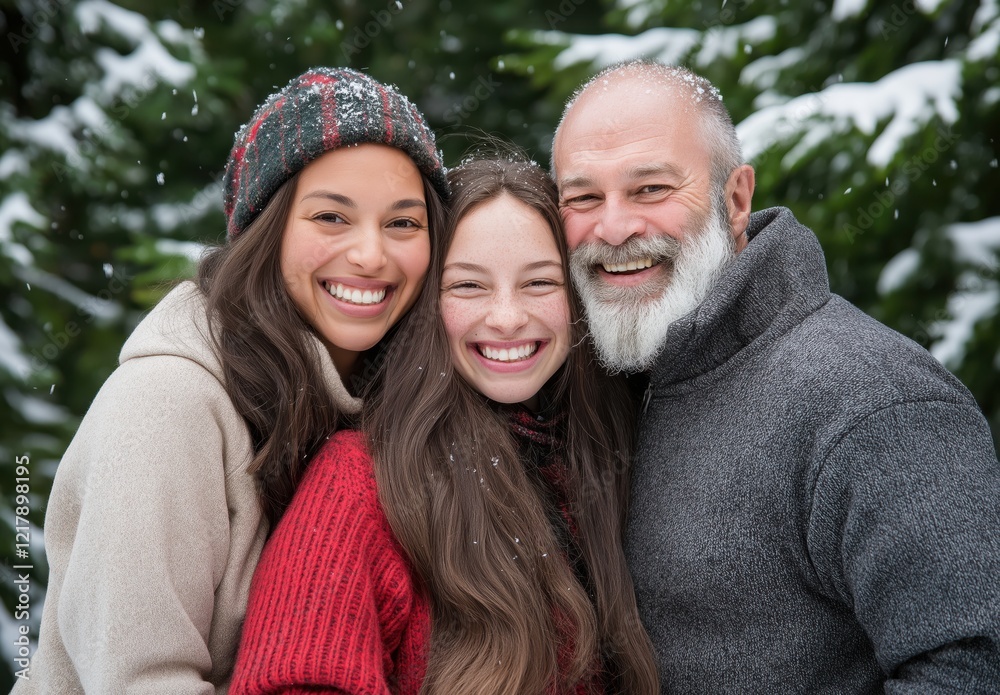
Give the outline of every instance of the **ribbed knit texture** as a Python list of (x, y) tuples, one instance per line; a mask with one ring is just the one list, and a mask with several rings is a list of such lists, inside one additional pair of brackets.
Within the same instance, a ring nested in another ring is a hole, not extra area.
[[(393, 535), (377, 495), (373, 464), (360, 432), (342, 431), (333, 436), (314, 458), (292, 502), (266, 546), (253, 580), (241, 644), (230, 691), (231, 695), (370, 694), (397, 693), (403, 695), (417, 694), (425, 676), (432, 618), (427, 600), (415, 582), (412, 567)], [(593, 680), (576, 688), (575, 695), (590, 695), (601, 692), (597, 673)], [(565, 465), (554, 460), (542, 466), (558, 478)], [(552, 495), (560, 509), (565, 509), (563, 489), (554, 486)], [(518, 435), (543, 434), (544, 425), (530, 425)]]
[(249, 695), (315, 693), (417, 693), (423, 680), (430, 625), (428, 604), (414, 584), (411, 568), (393, 534), (378, 501), (372, 463), (360, 433), (345, 430), (333, 436), (312, 461), (295, 497), (265, 548), (253, 581), (241, 645), (230, 691), (232, 695)]
[[(411, 157), (419, 170), (427, 177), (443, 199), (447, 199), (449, 191), (441, 154), (437, 149), (434, 135), (417, 108), (394, 87), (386, 85), (365, 74), (350, 69), (316, 67), (291, 80), (288, 85), (268, 98), (236, 135), (224, 175), (224, 207), (230, 239), (234, 238), (253, 221), (281, 185), (309, 163), (329, 150), (365, 143), (382, 144), (399, 148)], [(397, 172), (385, 172), (394, 177)]]
[(752, 215), (749, 242), (698, 310), (674, 325), (651, 375), (649, 406), (641, 421), (626, 546), (641, 615), (658, 653), (664, 693), (908, 693), (1000, 693), (1000, 470), (988, 426), (969, 392), (922, 348), (830, 293), (822, 251), (814, 234), (779, 207)]

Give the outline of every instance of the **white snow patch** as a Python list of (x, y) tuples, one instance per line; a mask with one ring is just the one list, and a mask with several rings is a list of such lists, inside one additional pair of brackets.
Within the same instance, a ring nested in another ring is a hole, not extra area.
[[(101, 94), (118, 94), (124, 86), (140, 85), (149, 90), (156, 78), (177, 85), (185, 83), (195, 76), (195, 68), (190, 64), (176, 59), (167, 51), (145, 17), (102, 0), (84, 0), (75, 9), (75, 15), (84, 33), (95, 33), (104, 25), (137, 45), (132, 52), (124, 56), (109, 48), (97, 49), (94, 60), (104, 69), (105, 75), (97, 86)], [(166, 32), (173, 33), (168, 26)]]
[(89, 95), (81, 95), (68, 106), (60, 105), (53, 107), (46, 117), (36, 120), (11, 118), (9, 122), (9, 132), (22, 142), (61, 154), (72, 167), (78, 168), (85, 174), (89, 168), (90, 159), (80, 156), (80, 141), (74, 133), (81, 131), (81, 136), (95, 143), (104, 140), (112, 140), (116, 127), (108, 118), (104, 110)]
[(932, 327), (932, 332), (940, 337), (931, 347), (930, 352), (944, 365), (954, 367), (964, 358), (966, 346), (978, 322), (995, 314), (1000, 306), (1000, 284), (981, 272), (986, 269), (990, 274), (996, 271), (1000, 254), (1000, 217), (992, 217), (983, 220), (967, 223), (955, 223), (946, 227), (945, 234), (954, 244), (956, 260), (977, 267), (961, 274), (958, 279), (959, 291), (948, 298), (947, 309), (950, 319), (935, 322)]
[(971, 29), (973, 34), (980, 34), (987, 25), (997, 19), (1000, 14), (1000, 2), (997, 0), (982, 0), (973, 18)]
[(955, 368), (965, 355), (966, 346), (973, 333), (975, 325), (981, 320), (994, 314), (1000, 304), (1000, 285), (994, 282), (975, 290), (957, 292), (948, 298), (947, 310), (951, 318), (933, 323), (930, 330), (941, 337), (931, 345), (930, 352), (940, 362), (947, 367)]
[(125, 86), (141, 86), (147, 90), (153, 88), (156, 77), (176, 86), (188, 82), (195, 74), (195, 69), (192, 65), (179, 61), (169, 54), (157, 39), (146, 39), (131, 53), (124, 56), (109, 48), (100, 48), (95, 55), (95, 61), (105, 70), (105, 76), (100, 82), (100, 88), (103, 93), (117, 94)]
[(913, 274), (919, 266), (920, 260), (920, 254), (916, 249), (907, 248), (895, 256), (884, 266), (877, 283), (877, 294), (884, 296), (900, 288)]
[(618, 8), (626, 12), (626, 24), (632, 28), (640, 28), (653, 16), (664, 9), (665, 2), (652, 0), (617, 0), (616, 5)]
[(974, 61), (995, 60), (1000, 46), (1000, 22), (994, 17), (989, 25), (987, 25), (981, 34), (971, 41), (966, 51), (966, 55), (969, 60)]
[(782, 96), (772, 91), (768, 91), (761, 94), (755, 102), (756, 111), (737, 125), (736, 129), (742, 145), (745, 158), (751, 160), (784, 139), (806, 129), (804, 140), (808, 139), (817, 143), (823, 141), (828, 135), (821, 123), (814, 122), (815, 117), (823, 114), (824, 101), (827, 97), (825, 91), (803, 95), (792, 99), (783, 100)]
[(78, 158), (78, 144), (72, 133), (78, 125), (69, 106), (58, 105), (54, 107), (46, 117), (36, 120), (27, 119), (13, 120), (8, 120), (9, 132), (20, 141), (30, 143), (39, 147), (61, 153), (68, 159)]
[(156, 33), (165, 40), (170, 43), (178, 45), (186, 45), (192, 47), (197, 46), (197, 39), (203, 38), (204, 31), (197, 28), (191, 31), (186, 30), (173, 20), (161, 20), (155, 24)]
[(772, 89), (781, 77), (781, 72), (785, 69), (802, 62), (806, 56), (806, 50), (801, 47), (793, 47), (773, 56), (764, 56), (746, 65), (741, 72), (739, 79), (740, 84), (754, 86), (764, 90)]
[(223, 208), (222, 181), (221, 172), (214, 181), (195, 194), (189, 202), (183, 203), (162, 203), (153, 205), (150, 210), (152, 217), (161, 230), (168, 232), (184, 224), (188, 224), (194, 220), (200, 219), (209, 213)]
[(91, 97), (85, 95), (79, 97), (73, 101), (70, 107), (72, 114), (80, 125), (101, 132), (107, 132), (112, 126), (105, 112)]
[(183, 222), (189, 221), (189, 214), (190, 206), (186, 204), (164, 203), (153, 205), (150, 209), (150, 214), (156, 224), (161, 230), (168, 231), (175, 229)]
[(915, 0), (914, 4), (920, 11), (927, 15), (935, 13), (944, 0)]
[(155, 242), (155, 247), (157, 251), (165, 255), (181, 256), (185, 258), (189, 261), (196, 264), (201, 260), (203, 254), (209, 246), (195, 242), (175, 240), (173, 239), (160, 239)]
[(19, 150), (9, 149), (0, 156), (0, 180), (4, 180), (15, 174), (20, 174), (24, 175), (29, 173), (30, 167), (27, 160)]
[(982, 220), (969, 223), (956, 223), (949, 225), (945, 231), (946, 236), (951, 240), (955, 248), (955, 258), (960, 261), (982, 267), (993, 269), (997, 267), (1000, 250), (1000, 217), (992, 217)]
[(831, 13), (831, 18), (836, 22), (840, 22), (857, 16), (866, 9), (869, 0), (835, 0)]
[(891, 160), (903, 140), (918, 131), (920, 127), (936, 114), (946, 124), (953, 124), (958, 119), (958, 109), (955, 102), (961, 92), (961, 63), (955, 59), (911, 64), (898, 69), (874, 83), (836, 83), (819, 92), (800, 96), (760, 110), (743, 120), (737, 127), (747, 158), (751, 159), (793, 133), (806, 131), (806, 135), (788, 155), (786, 164), (791, 164), (820, 142), (855, 128), (866, 134), (873, 134), (879, 122), (889, 118), (888, 124), (869, 148), (867, 161), (875, 167), (885, 167)]
[(558, 70), (582, 62), (592, 63), (598, 69), (618, 62), (641, 58), (650, 58), (671, 65), (680, 64), (689, 53), (701, 45), (694, 62), (703, 66), (735, 56), (739, 51), (774, 38), (778, 28), (777, 20), (772, 16), (766, 15), (755, 18), (744, 24), (729, 26), (719, 25), (702, 32), (695, 29), (671, 27), (652, 28), (634, 36), (615, 34), (593, 35), (571, 35), (556, 31), (535, 32), (535, 41), (549, 45), (556, 45), (569, 41), (569, 46), (557, 55), (553, 66)]
[(701, 66), (708, 66), (717, 61), (731, 59), (746, 45), (753, 46), (773, 39), (777, 33), (778, 25), (776, 18), (769, 15), (764, 15), (753, 19), (744, 24), (724, 27), (716, 27), (706, 31), (703, 36), (702, 47), (696, 58), (696, 63)]
[(104, 23), (116, 33), (126, 37), (137, 39), (148, 30), (148, 22), (141, 14), (127, 10), (104, 0), (85, 0), (78, 4), (75, 10), (75, 15), (84, 34), (92, 34), (98, 32)]
[(46, 218), (36, 211), (30, 203), (26, 194), (22, 191), (18, 191), (11, 194), (0, 203), (0, 251), (21, 266), (31, 266), (34, 262), (33, 254), (23, 245), (15, 241), (13, 237), (13, 225), (20, 222), (36, 228), (44, 228), (46, 224)]
[(70, 418), (69, 414), (64, 408), (39, 398), (22, 394), (14, 389), (7, 389), (4, 393), (5, 398), (15, 411), (19, 411), (27, 421), (33, 424), (43, 425), (64, 423)]
[(536, 32), (536, 39), (543, 43), (558, 44), (570, 39), (570, 45), (556, 56), (554, 63), (555, 69), (559, 70), (581, 62), (594, 63), (598, 69), (618, 62), (634, 59), (642, 56), (661, 61), (667, 64), (678, 64), (699, 42), (702, 33), (695, 29), (677, 28), (654, 28), (635, 36), (630, 36), (611, 34), (591, 36), (569, 35), (559, 32)]
[(95, 297), (80, 289), (64, 279), (41, 270), (33, 266), (15, 269), (19, 277), (24, 281), (42, 288), (61, 298), (79, 309), (99, 319), (106, 320), (113, 320), (119, 318), (122, 313), (122, 306), (112, 301)]
[(18, 379), (23, 380), (31, 373), (30, 361), (23, 353), (21, 340), (0, 317), (0, 369), (4, 370)]

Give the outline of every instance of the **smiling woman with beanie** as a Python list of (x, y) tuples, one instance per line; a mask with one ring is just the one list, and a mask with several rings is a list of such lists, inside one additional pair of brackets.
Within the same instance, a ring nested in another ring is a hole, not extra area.
[(27, 680), (21, 680), (13, 693), (222, 693), (227, 690), (253, 572), (266, 537), (286, 508), (311, 456), (328, 436), (352, 423), (361, 403), (347, 385), (389, 330), (412, 306), (422, 287), (449, 188), (434, 137), (418, 110), (398, 91), (353, 70), (317, 68), (306, 72), (269, 97), (237, 135), (224, 177), (228, 242), (203, 258), (196, 280), (179, 285), (143, 320), (123, 347), (119, 366), (100, 390), (59, 466), (49, 502), (44, 532), (51, 574), (39, 641)]

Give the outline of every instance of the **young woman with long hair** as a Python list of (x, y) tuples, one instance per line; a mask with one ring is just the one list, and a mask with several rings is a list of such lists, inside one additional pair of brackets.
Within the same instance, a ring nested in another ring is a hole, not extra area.
[(650, 643), (640, 622), (621, 544), (628, 485), (633, 413), (622, 384), (598, 372), (577, 301), (569, 287), (568, 256), (552, 183), (536, 164), (507, 156), (465, 163), (449, 174), (454, 198), (443, 244), (434, 252), (428, 277), (439, 292), (425, 291), (392, 340), (375, 393), (365, 399), (364, 433), (341, 431), (320, 451), (263, 555), (253, 585), (232, 693), (425, 693), (429, 694), (658, 693), (659, 684)]
[(318, 68), (305, 72), (267, 100), (237, 135), (224, 178), (228, 241), (203, 258), (196, 280), (179, 285), (140, 323), (122, 350), (120, 364), (95, 399), (58, 468), (46, 515), (45, 537), (51, 574), (38, 645), (27, 680), (20, 680), (14, 693), (224, 693), (228, 688), (253, 571), (268, 533), (281, 517), (313, 454), (331, 434), (353, 423), (362, 406), (352, 383), (375, 347), (418, 298), (442, 224), (447, 182), (433, 135), (414, 106), (400, 92), (354, 70)]

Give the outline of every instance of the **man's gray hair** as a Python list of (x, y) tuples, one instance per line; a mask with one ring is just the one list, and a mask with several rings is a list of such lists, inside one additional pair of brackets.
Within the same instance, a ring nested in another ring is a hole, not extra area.
[(595, 83), (612, 75), (624, 74), (638, 76), (658, 82), (662, 86), (674, 87), (686, 91), (706, 118), (699, 119), (703, 136), (711, 154), (711, 172), (713, 186), (723, 187), (732, 171), (744, 163), (740, 142), (730, 115), (723, 102), (721, 93), (710, 81), (684, 67), (669, 65), (649, 59), (635, 59), (614, 64), (604, 68), (577, 89), (566, 104), (554, 137), (550, 170), (555, 177), (555, 145), (559, 131), (568, 113), (582, 94)]

